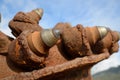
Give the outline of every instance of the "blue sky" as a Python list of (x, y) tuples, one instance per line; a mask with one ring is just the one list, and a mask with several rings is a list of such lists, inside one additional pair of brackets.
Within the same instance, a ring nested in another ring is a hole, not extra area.
[[(8, 23), (14, 16), (17, 12), (22, 11), (27, 12), (33, 10), (31, 9), (42, 8), (44, 9), (44, 13), (42, 19), (39, 24), (44, 28), (51, 28), (55, 26), (58, 22), (68, 22), (72, 24), (74, 26), (78, 24), (81, 24), (85, 26), (93, 26), (98, 25), (103, 26), (107, 26), (112, 29), (115, 30), (120, 31), (120, 0), (1, 0), (0, 3), (0, 11), (2, 15), (2, 20), (0, 30), (4, 32), (9, 35), (11, 35), (10, 30), (8, 27)], [(110, 67), (118, 67), (116, 66), (120, 65), (120, 52), (117, 53), (113, 55), (107, 60), (103, 61), (98, 64), (92, 69), (93, 73), (95, 73), (109, 68)]]

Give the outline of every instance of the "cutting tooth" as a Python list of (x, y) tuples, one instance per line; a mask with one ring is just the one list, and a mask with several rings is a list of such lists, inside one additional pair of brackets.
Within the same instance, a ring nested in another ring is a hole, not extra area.
[(43, 41), (47, 46), (51, 47), (56, 44), (57, 40), (58, 41), (60, 37), (60, 31), (59, 30), (45, 29), (41, 32), (41, 37)]
[(97, 26), (98, 30), (100, 34), (101, 39), (105, 37), (110, 29), (107, 27), (101, 26)]
[(43, 9), (42, 8), (38, 8), (34, 10), (41, 18), (43, 15)]

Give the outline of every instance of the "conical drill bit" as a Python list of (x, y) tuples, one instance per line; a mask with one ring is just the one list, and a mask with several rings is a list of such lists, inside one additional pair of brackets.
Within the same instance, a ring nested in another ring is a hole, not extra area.
[(41, 19), (43, 15), (43, 9), (42, 8), (38, 8), (34, 10), (40, 17)]
[(98, 30), (100, 34), (101, 39), (105, 37), (110, 29), (107, 27), (101, 26), (97, 26)]
[(42, 31), (41, 36), (43, 41), (46, 45), (50, 47), (54, 45), (58, 40), (60, 37), (60, 31), (58, 30), (46, 29)]

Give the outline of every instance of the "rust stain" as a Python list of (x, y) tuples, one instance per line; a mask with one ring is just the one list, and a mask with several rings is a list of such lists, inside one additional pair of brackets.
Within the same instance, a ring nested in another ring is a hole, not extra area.
[[(90, 75), (90, 70), (92, 66), (101, 61), (105, 59), (109, 58), (109, 56), (115, 52), (117, 52), (119, 48), (119, 46), (118, 42), (120, 38), (120, 33), (116, 31), (113, 31), (105, 27), (100, 27), (96, 26), (92, 27), (83, 27), (83, 25), (79, 24), (73, 27), (73, 26), (68, 23), (59, 23), (51, 30), (59, 30), (60, 32), (60, 39), (53, 40), (53, 44), (52, 46), (48, 46), (44, 41), (48, 41), (50, 40), (45, 40), (41, 36), (43, 28), (38, 24), (40, 19), (41, 19), (43, 13), (43, 9), (35, 9), (30, 12), (26, 13), (22, 12), (18, 12), (15, 16), (10, 22), (8, 27), (12, 30), (12, 34), (17, 38), (15, 39), (14, 39), (8, 36), (1, 32), (0, 33), (0, 64), (0, 79), (3, 80), (34, 80), (38, 79), (43, 80), (92, 80), (91, 73)], [(50, 37), (50, 35), (45, 33), (45, 37)], [(57, 32), (54, 36), (58, 35)], [(55, 37), (51, 38), (54, 39), (55, 39)]]

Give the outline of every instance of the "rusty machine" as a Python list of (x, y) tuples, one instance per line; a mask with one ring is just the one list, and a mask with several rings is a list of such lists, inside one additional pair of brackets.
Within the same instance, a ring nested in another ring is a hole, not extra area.
[(44, 29), (39, 25), (39, 21), (42, 17), (43, 13), (43, 9), (35, 9), (30, 12), (26, 13), (22, 12), (18, 12), (14, 17), (9, 23), (9, 28), (11, 29), (12, 33), (16, 38), (15, 39), (10, 37), (2, 32), (0, 32), (0, 79), (3, 80), (92, 80), (91, 73), (90, 74), (91, 67), (97, 63), (105, 59), (109, 58), (109, 56), (115, 52), (117, 52), (119, 48), (118, 42), (120, 39), (120, 33), (116, 31), (113, 31), (107, 27), (102, 26), (84, 27), (82, 26), (84, 25), (79, 24), (73, 27), (68, 23), (59, 23), (52, 29)]

